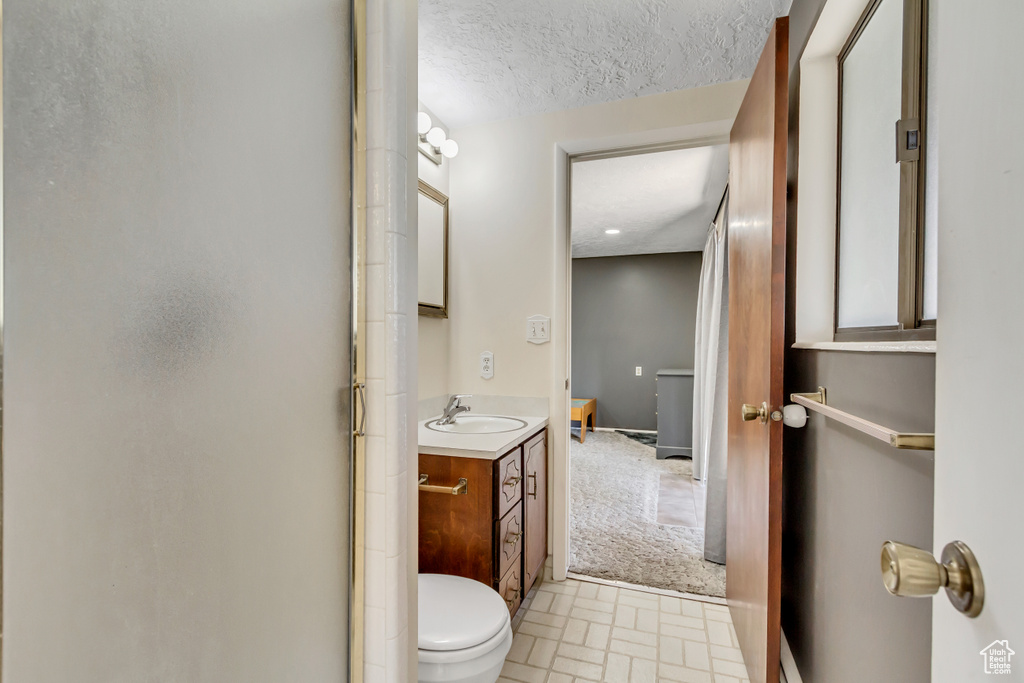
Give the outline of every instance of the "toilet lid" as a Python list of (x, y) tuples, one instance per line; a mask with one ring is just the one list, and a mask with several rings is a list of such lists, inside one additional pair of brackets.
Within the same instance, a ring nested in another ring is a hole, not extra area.
[(495, 590), (475, 580), (454, 576), (434, 574), (419, 574), (418, 621), (419, 627), (418, 648), (423, 650), (444, 651), (464, 649), (478, 645), (497, 635), (509, 621), (509, 613), (505, 602)]

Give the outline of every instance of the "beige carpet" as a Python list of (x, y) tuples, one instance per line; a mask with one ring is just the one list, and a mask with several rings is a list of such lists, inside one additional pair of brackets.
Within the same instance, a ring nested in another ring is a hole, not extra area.
[(703, 560), (703, 528), (658, 524), (658, 499), (661, 474), (692, 477), (691, 460), (675, 458), (657, 461), (655, 449), (613, 432), (595, 432), (588, 434), (585, 444), (572, 440), (571, 448), (570, 571), (589, 576), (691, 593), (720, 597), (725, 596), (725, 567)]

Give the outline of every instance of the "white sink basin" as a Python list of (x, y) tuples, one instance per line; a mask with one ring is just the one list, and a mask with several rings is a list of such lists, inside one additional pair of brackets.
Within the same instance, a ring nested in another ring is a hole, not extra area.
[(527, 423), (523, 420), (516, 418), (499, 416), (477, 415), (469, 415), (463, 414), (458, 416), (453, 424), (438, 424), (438, 420), (432, 420), (426, 423), (426, 427), (434, 431), (455, 434), (494, 434), (514, 431), (525, 427)]

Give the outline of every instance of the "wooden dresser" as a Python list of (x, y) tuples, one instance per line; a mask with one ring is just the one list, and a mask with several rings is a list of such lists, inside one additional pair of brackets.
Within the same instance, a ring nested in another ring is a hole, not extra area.
[(458, 575), (474, 579), (493, 587), (503, 596), (513, 615), (524, 597), (542, 574), (547, 552), (547, 464), (547, 430), (542, 428), (496, 459), (419, 454), (419, 475), (426, 475), (431, 485), (454, 486), (463, 478), (467, 479), (466, 494), (458, 495), (424, 491), (419, 492), (419, 572)]

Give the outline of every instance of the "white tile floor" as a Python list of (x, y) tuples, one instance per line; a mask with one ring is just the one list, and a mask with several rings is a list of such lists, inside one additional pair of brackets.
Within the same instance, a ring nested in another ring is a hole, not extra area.
[(570, 579), (564, 582), (546, 581), (531, 593), (517, 617), (516, 634), (498, 683), (651, 683), (662, 681), (676, 683), (747, 683), (747, 674), (728, 611), (725, 606)]

